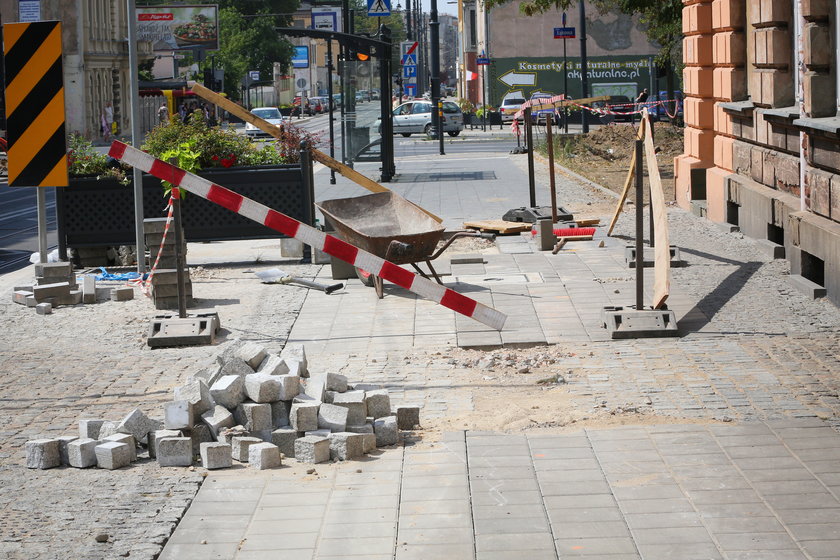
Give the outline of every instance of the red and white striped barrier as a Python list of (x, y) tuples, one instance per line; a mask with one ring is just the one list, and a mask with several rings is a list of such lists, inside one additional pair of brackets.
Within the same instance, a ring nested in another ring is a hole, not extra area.
[(234, 212), (302, 242), (411, 291), (419, 295), (498, 330), (502, 329), (506, 319), (505, 314), (365, 251), (232, 191), (163, 161), (119, 141), (114, 141), (108, 154), (112, 157)]

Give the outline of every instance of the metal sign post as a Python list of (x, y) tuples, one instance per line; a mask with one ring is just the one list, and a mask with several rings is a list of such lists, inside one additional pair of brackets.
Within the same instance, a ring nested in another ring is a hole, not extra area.
[[(563, 56), (564, 86), (564, 98), (568, 98), (568, 79), (567, 56), (567, 39), (576, 39), (576, 31), (574, 27), (567, 27), (567, 16), (565, 11), (562, 15), (562, 27), (558, 28), (554, 28), (554, 39), (563, 38)], [(568, 135), (568, 105), (563, 105), (564, 117), (564, 130)]]
[(487, 84), (486, 73), (486, 67), (490, 64), (490, 60), (486, 55), (485, 51), (482, 49), (480, 56), (476, 60), (476, 64), (481, 67), (483, 71), (482, 84), (483, 109), (482, 114), (482, 130), (486, 132), (487, 112), (487, 95), (489, 88)]

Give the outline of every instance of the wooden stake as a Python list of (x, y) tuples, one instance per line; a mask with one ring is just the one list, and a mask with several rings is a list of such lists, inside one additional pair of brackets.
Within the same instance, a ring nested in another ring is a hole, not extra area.
[[(619, 216), (623, 210), (626, 200), (631, 188), (634, 184), (634, 181), (636, 162), (635, 156), (631, 161), (619, 201), (613, 216), (610, 222), (607, 232), (607, 236), (611, 236)], [(643, 120), (637, 132), (637, 139), (643, 139), (645, 128), (645, 121)], [(637, 201), (637, 204), (642, 204), (644, 201)]]

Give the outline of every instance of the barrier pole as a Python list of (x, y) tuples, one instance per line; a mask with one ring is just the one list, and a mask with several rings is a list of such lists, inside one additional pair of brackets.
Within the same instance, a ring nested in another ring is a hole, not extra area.
[(643, 251), (644, 251), (643, 238), (644, 223), (643, 216), (643, 197), (644, 193), (643, 182), (642, 156), (643, 146), (643, 140), (636, 140), (634, 149), (635, 169), (636, 223), (635, 263), (636, 281), (636, 310), (640, 312), (643, 308), (644, 292), (644, 268)]
[(552, 219), (552, 224), (556, 224), (558, 222), (555, 179), (554, 156), (553, 144), (552, 123), (553, 119), (551, 113), (546, 113), (546, 134), (547, 148), (549, 163), (550, 190)]
[(531, 208), (536, 207), (535, 182), (534, 157), (533, 148), (533, 139), (530, 106), (525, 111), (524, 115), (526, 131), (525, 135), (526, 137), (528, 160), (528, 171), (530, 204)]

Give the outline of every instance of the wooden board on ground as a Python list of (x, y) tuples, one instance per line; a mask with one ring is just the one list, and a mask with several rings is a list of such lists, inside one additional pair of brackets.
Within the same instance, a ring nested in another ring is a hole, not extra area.
[(600, 218), (576, 218), (572, 220), (576, 223), (576, 225), (579, 227), (595, 226), (600, 224)]
[[(219, 94), (197, 83), (190, 83), (191, 89), (195, 94), (253, 125), (275, 138), (280, 139), (283, 133), (281, 127), (275, 126)], [(371, 192), (385, 192), (390, 190), (369, 178), (363, 175), (316, 149), (312, 148), (312, 154), (314, 159), (332, 169)], [(419, 206), (414, 205), (439, 223), (444, 220)]]
[(480, 220), (464, 222), (464, 227), (471, 229), (478, 229), (478, 231), (496, 233), (501, 235), (508, 234), (513, 234), (531, 230), (533, 224), (522, 222), (513, 222), (502, 220)]

